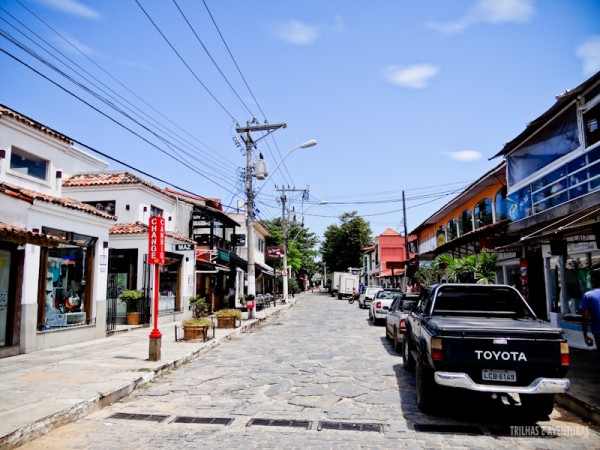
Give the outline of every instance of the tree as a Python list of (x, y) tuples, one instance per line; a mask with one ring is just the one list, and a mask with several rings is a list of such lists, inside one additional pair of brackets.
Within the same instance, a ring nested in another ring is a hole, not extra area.
[[(287, 235), (288, 239), (287, 244), (287, 259), (288, 265), (292, 266), (293, 271), (297, 273), (303, 273), (310, 277), (316, 273), (317, 269), (315, 259), (318, 254), (316, 247), (318, 243), (318, 239), (316, 235), (305, 228), (294, 222), (288, 224), (287, 229)], [(270, 234), (266, 238), (266, 247), (276, 246), (283, 248), (283, 235), (281, 219), (278, 218), (271, 221), (261, 221), (261, 223)], [(281, 261), (277, 261), (274, 266), (281, 268)]]
[(349, 267), (361, 267), (364, 248), (372, 245), (371, 232), (370, 225), (354, 211), (350, 213), (344, 213), (339, 217), (340, 225), (334, 224), (328, 226), (324, 234), (324, 240), (321, 246), (322, 257), (330, 273), (336, 271), (347, 271)]
[(457, 258), (448, 253), (441, 254), (436, 257), (432, 263), (431, 267), (423, 267), (418, 270), (415, 275), (415, 279), (424, 285), (436, 283), (445, 278), (447, 282), (454, 283), (463, 282), (485, 284), (494, 283), (496, 278), (496, 272), (497, 254), (484, 250), (480, 253)]

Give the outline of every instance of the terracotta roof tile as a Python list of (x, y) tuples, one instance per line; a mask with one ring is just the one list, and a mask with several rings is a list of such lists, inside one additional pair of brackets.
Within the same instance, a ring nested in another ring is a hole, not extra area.
[(62, 186), (67, 188), (72, 187), (108, 186), (121, 185), (142, 185), (154, 190), (170, 198), (176, 198), (176, 196), (167, 189), (163, 189), (144, 179), (128, 171), (100, 171), (100, 172), (78, 173), (64, 180)]
[(14, 119), (17, 121), (30, 126), (39, 130), (46, 134), (51, 136), (57, 139), (72, 145), (73, 143), (71, 139), (64, 135), (48, 127), (13, 110), (1, 104), (0, 105), (0, 115), (5, 115)]
[(395, 236), (400, 235), (399, 233), (394, 230), (390, 228), (387, 228), (386, 230), (382, 232), (380, 236)]
[(33, 204), (34, 200), (43, 201), (61, 206), (67, 208), (84, 212), (90, 214), (109, 219), (116, 220), (116, 216), (107, 213), (99, 210), (92, 206), (70, 198), (52, 196), (18, 186), (3, 182), (0, 182), (0, 193), (28, 202)]
[[(112, 226), (109, 231), (109, 235), (116, 235), (139, 234), (148, 234), (148, 225), (139, 221), (134, 222), (136, 223), (119, 223)], [(168, 231), (164, 234), (169, 237), (178, 240), (182, 242), (187, 243), (195, 244), (195, 241), (189, 238), (179, 234)]]
[(0, 223), (0, 240), (13, 242), (21, 244), (25, 243), (48, 247), (57, 247), (61, 240), (54, 236), (38, 233), (34, 233), (24, 228), (17, 227), (1, 222)]

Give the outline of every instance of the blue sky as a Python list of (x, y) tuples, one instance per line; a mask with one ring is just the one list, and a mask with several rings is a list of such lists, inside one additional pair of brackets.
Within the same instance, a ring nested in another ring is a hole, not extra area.
[[(357, 210), (370, 224), (375, 235), (389, 227), (403, 232), (402, 194), (405, 190), (409, 232), (470, 183), (502, 160), (488, 160), (554, 102), (554, 96), (581, 83), (600, 69), (600, 3), (596, 0), (379, 0), (370, 2), (345, 0), (5, 0), (0, 3), (0, 102), (5, 105), (136, 168), (201, 196), (222, 198), (224, 205), (234, 207), (245, 198), (241, 174), (246, 161), (235, 129), (255, 117), (259, 123), (284, 123), (288, 126), (259, 141), (252, 159), (262, 153), (272, 171), (284, 160), (270, 180), (254, 182), (261, 190), (257, 199), (258, 218), (271, 219), (281, 215), (277, 187), (310, 188), (310, 200), (303, 202), (299, 193), (288, 195), (288, 206), (305, 212), (304, 223), (319, 235), (344, 212)], [(78, 86), (24, 50), (28, 48), (78, 82)], [(310, 138), (319, 141), (316, 147), (289, 151)], [(131, 119), (106, 105), (113, 103)], [(111, 170), (124, 167), (111, 161)]]

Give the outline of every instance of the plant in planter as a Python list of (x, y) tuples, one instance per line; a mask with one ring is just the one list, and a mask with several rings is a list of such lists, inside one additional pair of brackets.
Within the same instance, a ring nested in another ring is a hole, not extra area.
[(135, 325), (139, 324), (140, 320), (141, 312), (141, 301), (143, 294), (141, 290), (125, 290), (119, 295), (119, 299), (123, 301), (126, 305), (127, 319), (127, 325)]
[(208, 328), (211, 326), (211, 320), (204, 317), (207, 315), (209, 306), (204, 298), (199, 296), (191, 296), (189, 299), (189, 308), (192, 313), (193, 318), (183, 320), (182, 322), (184, 333), (184, 340), (194, 340), (199, 339), (206, 340)]
[(182, 321), (184, 332), (184, 340), (200, 340), (206, 341), (208, 328), (210, 328), (212, 324), (211, 319), (202, 317), (204, 318), (196, 318), (186, 319)]
[(241, 319), (241, 312), (236, 309), (223, 309), (218, 311), (213, 314), (217, 319), (217, 326), (220, 328), (235, 328), (236, 321)]

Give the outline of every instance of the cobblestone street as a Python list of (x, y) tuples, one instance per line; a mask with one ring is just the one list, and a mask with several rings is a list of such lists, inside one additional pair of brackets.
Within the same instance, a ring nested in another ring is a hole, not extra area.
[(386, 339), (384, 327), (370, 325), (367, 311), (324, 294), (307, 293), (290, 309), (259, 327), (237, 336), (187, 364), (144, 386), (119, 402), (76, 422), (56, 429), (20, 448), (29, 449), (54, 448), (100, 449), (151, 448), (532, 448), (600, 448), (600, 434), (568, 412), (557, 406), (548, 422), (532, 423), (520, 416), (519, 406), (504, 406), (459, 394), (448, 398), (449, 407), (442, 415), (430, 416), (421, 413), (415, 406), (414, 375), (403, 370), (401, 358)]

